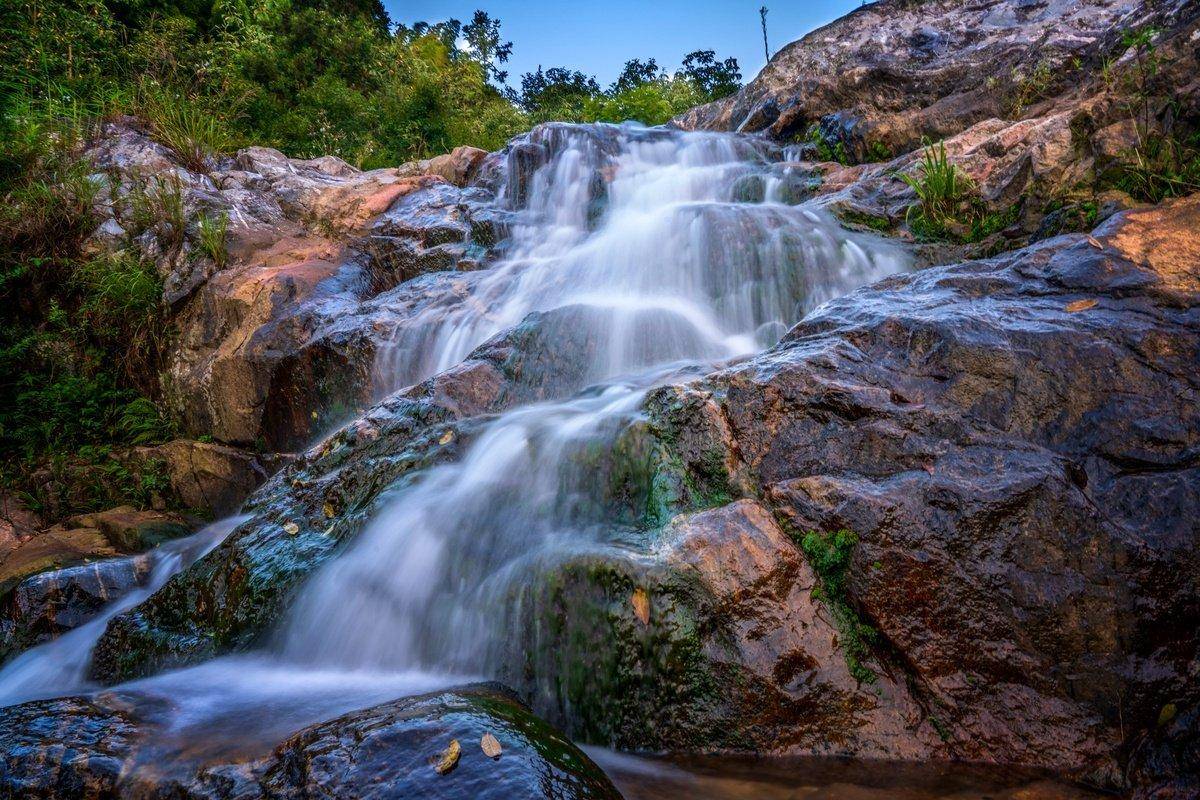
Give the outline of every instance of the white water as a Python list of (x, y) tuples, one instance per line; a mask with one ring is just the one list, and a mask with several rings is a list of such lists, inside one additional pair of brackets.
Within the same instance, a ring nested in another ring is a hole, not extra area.
[(53, 640), (24, 652), (6, 664), (0, 672), (0, 706), (90, 689), (87, 674), (92, 648), (112, 618), (140, 603), (164, 585), (169, 578), (213, 549), (235, 526), (239, 519), (231, 518), (210, 525), (187, 537), (166, 543), (152, 551), (150, 575), (146, 583), (109, 604), (93, 619)]
[[(780, 204), (769, 177), (763, 203), (734, 203), (736, 184), (768, 169), (753, 146), (731, 136), (614, 128), (558, 126), (536, 130), (527, 140), (549, 154), (531, 178), (511, 163), (503, 200), (520, 213), (507, 259), (492, 268), (460, 308), (405, 329), (378, 364), (398, 387), (453, 365), (483, 341), (536, 312), (583, 305), (604, 321), (586, 374), (597, 386), (577, 396), (515, 410), (497, 418), (457, 463), (431, 469), (416, 483), (397, 491), (349, 550), (313, 577), (267, 651), (214, 662), (126, 685), (124, 691), (148, 698), (171, 697), (165, 729), (186, 737), (223, 730), (236, 739), (257, 719), (263, 738), (353, 708), (469, 678), (496, 675), (496, 644), (512, 633), (497, 626), (513, 586), (565, 554), (609, 545), (618, 526), (608, 513), (592, 456), (609, 447), (616, 432), (636, 415), (647, 389), (677, 377), (688, 362), (715, 363), (767, 347), (814, 305), (905, 267), (903, 254), (878, 239), (846, 232), (823, 211)], [(29, 652), (0, 671), (0, 697), (5, 702), (88, 689), (82, 678), (90, 650), (108, 620), (161, 585), (186, 560), (165, 547), (150, 586), (123, 599), (93, 623)], [(212, 546), (222, 533), (210, 531), (199, 551)]]

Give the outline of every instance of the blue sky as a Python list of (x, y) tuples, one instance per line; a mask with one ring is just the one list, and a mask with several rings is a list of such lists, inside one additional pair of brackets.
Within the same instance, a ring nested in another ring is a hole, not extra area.
[[(514, 43), (514, 53), (508, 65), (511, 85), (519, 85), (519, 75), (539, 67), (568, 66), (593, 74), (605, 87), (615, 79), (627, 58), (654, 58), (667, 69), (676, 69), (685, 54), (697, 49), (715, 49), (720, 58), (737, 57), (745, 80), (751, 79), (765, 63), (758, 10), (765, 0), (600, 0), (593, 2), (557, 2), (549, 0), (383, 0), (393, 21), (409, 24), (419, 20), (434, 22), (452, 17), (467, 22), (477, 7), (501, 19), (503, 36)], [(860, 5), (862, 0), (794, 0), (774, 3), (766, 0), (768, 29), (771, 52)]]

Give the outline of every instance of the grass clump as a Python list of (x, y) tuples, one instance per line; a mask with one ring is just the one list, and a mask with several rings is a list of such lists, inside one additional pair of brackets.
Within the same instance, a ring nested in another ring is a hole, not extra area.
[(974, 181), (948, 158), (944, 141), (933, 144), (927, 140), (916, 175), (903, 173), (897, 175), (916, 193), (917, 201), (906, 211), (906, 222), (913, 233), (919, 238), (929, 240), (946, 240), (970, 243), (978, 242), (1014, 223), (1019, 212), (1019, 204), (1000, 211), (990, 211), (983, 202)]
[(820, 581), (820, 586), (813, 593), (830, 609), (841, 638), (841, 647), (851, 676), (861, 683), (874, 683), (878, 676), (865, 663), (878, 636), (876, 629), (862, 621), (849, 602), (847, 595), (847, 574), (853, 552), (858, 543), (858, 536), (851, 531), (843, 529), (833, 533), (807, 532), (799, 539), (800, 547)]
[(227, 129), (227, 124), (216, 115), (200, 106), (185, 96), (160, 89), (143, 90), (143, 98), (138, 107), (139, 115), (146, 121), (156, 139), (173, 151), (186, 168), (194, 172), (208, 173), (214, 158), (234, 146), (234, 138)]
[(201, 215), (198, 222), (197, 243), (200, 251), (214, 262), (218, 269), (224, 269), (228, 259), (228, 252), (226, 246), (226, 241), (228, 226), (228, 214), (223, 213), (215, 215)]
[(161, 394), (158, 378), (166, 337), (161, 281), (154, 267), (126, 251), (96, 253), (84, 250), (83, 243), (95, 228), (105, 180), (82, 154), (82, 144), (90, 133), (87, 117), (73, 104), (21, 102), (7, 108), (0, 125), (9, 134), (0, 140), (0, 492), (24, 497), (34, 510), (68, 512), (109, 502), (135, 502), (144, 497), (140, 478), (113, 458), (114, 448), (164, 441), (174, 430), (157, 402)]

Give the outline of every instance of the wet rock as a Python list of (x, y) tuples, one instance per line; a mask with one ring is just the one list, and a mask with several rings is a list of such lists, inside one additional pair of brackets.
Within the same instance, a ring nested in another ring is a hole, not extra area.
[(96, 529), (120, 552), (135, 553), (146, 551), (166, 541), (184, 536), (191, 532), (191, 526), (182, 518), (176, 515), (153, 511), (142, 511), (130, 506), (121, 506), (107, 511), (84, 514), (69, 518), (62, 525), (67, 528)]
[[(529, 598), (519, 605), (528, 615), (516, 629), (527, 632), (523, 651), (508, 663), (524, 664), (533, 681), (518, 684), (539, 712), (581, 739), (623, 748), (698, 751), (719, 749), (854, 753), (864, 757), (927, 758), (938, 753), (942, 743), (903, 684), (886, 675), (866, 686), (852, 676), (839, 651), (839, 630), (815, 597), (817, 577), (761, 504), (743, 499), (718, 509), (677, 517), (655, 537), (650, 559), (609, 555), (581, 557), (558, 566), (528, 589)], [(646, 597), (645, 620), (632, 598)]]
[(8, 593), (0, 604), (0, 660), (60, 635), (92, 619), (104, 606), (140, 585), (149, 576), (150, 562), (144, 555), (128, 558), (112, 558), (59, 570), (44, 572), (28, 577)]
[(116, 797), (124, 761), (131, 753), (138, 735), (136, 720), (117, 704), (79, 697), (32, 703), (6, 709), (0, 724), (0, 792), (11, 797), (84, 800), (99, 800)]
[(1135, 800), (1182, 800), (1200, 795), (1200, 709), (1193, 694), (1189, 701), (1168, 702), (1161, 710), (1156, 724), (1136, 746), (1130, 761)]
[(204, 510), (214, 517), (226, 516), (236, 511), (248, 496), (282, 465), (281, 460), (214, 443), (180, 439), (153, 447), (138, 448), (134, 457), (141, 463), (161, 464), (168, 480), (173, 501), (179, 507)]
[[(617, 800), (621, 797), (598, 766), (561, 734), (531, 714), (508, 690), (486, 683), (398, 700), (304, 728), (263, 756), (190, 764), (183, 760), (168, 764), (154, 758), (154, 731), (134, 698), (111, 694), (29, 703), (8, 709), (0, 725), (0, 791), (11, 796), (82, 799), (133, 796), (151, 798), (265, 798), (323, 796), (374, 798), (419, 796), (433, 798), (562, 798), (566, 800)], [(464, 747), (455, 770), (439, 775), (430, 760), (451, 740), (478, 742), (485, 732), (497, 737), (504, 750), (495, 761), (476, 747)]]
[[(299, 584), (359, 532), (380, 501), (381, 492), (419, 470), (458, 456), (486, 422), (488, 416), (520, 403), (566, 395), (584, 387), (596, 337), (606, 319), (591, 317), (591, 328), (579, 307), (569, 307), (531, 316), (526, 322), (486, 343), (453, 369), (393, 395), (297, 458), (295, 462), (261, 488), (246, 507), (254, 515), (234, 531), (217, 549), (170, 581), (146, 603), (112, 621), (96, 649), (92, 670), (106, 682), (145, 674), (167, 665), (192, 663), (217, 653), (247, 647), (278, 620)], [(561, 365), (572, 367), (559, 375)]]
[(9, 591), (27, 577), (38, 573), (99, 559), (117, 557), (120, 553), (107, 538), (96, 528), (69, 528), (59, 525), (38, 533), (9, 552), (0, 563), (0, 594)]
[[(528, 712), (513, 695), (498, 687), (469, 688), (411, 698), (349, 715), (302, 731), (280, 746), (261, 780), (268, 792), (285, 795), (305, 792), (313, 786), (340, 796), (417, 796), (435, 798), (489, 798), (544, 797), (615, 799), (621, 797), (601, 770), (564, 736)], [(490, 759), (476, 746), (464, 746), (454, 770), (440, 776), (429, 761), (450, 740), (476, 744), (486, 732), (495, 736), (504, 748), (500, 759)]]
[(191, 533), (191, 525), (180, 516), (121, 507), (101, 512), (78, 515), (48, 529), (31, 532), (0, 560), (0, 660), (56, 636), (87, 621), (108, 603), (140, 584), (148, 575), (149, 561), (145, 557), (119, 558), (121, 554), (142, 553), (162, 543)]
[[(468, 147), (424, 164), (363, 172), (337, 158), (291, 159), (271, 148), (250, 147), (200, 173), (189, 171), (134, 118), (121, 118), (107, 124), (87, 152), (114, 201), (96, 209), (101, 222), (90, 246), (105, 249), (130, 249), (155, 262), (164, 279), (164, 299), (172, 306), (179, 335), (168, 357), (167, 397), (190, 436), (211, 436), (219, 443), (276, 452), (296, 450), (373, 400), (371, 370), (376, 348), (370, 324), (353, 331), (338, 323), (350, 308), (424, 271), (479, 267), (488, 257), (488, 246), (473, 244), (467, 206), (456, 201), (462, 190), (446, 181), (468, 182), (481, 162), (481, 152)], [(225, 257), (215, 261), (197, 245), (201, 218), (226, 220)], [(159, 198), (179, 196), (183, 219), (164, 217), (147, 224), (135, 208), (155, 208)], [(409, 209), (405, 231), (370, 231), (370, 223), (399, 202), (396, 219)], [(437, 214), (449, 208), (463, 216), (449, 240)], [(472, 201), (480, 210), (490, 202), (490, 192), (477, 188)], [(428, 198), (404, 207), (406, 199), (427, 194)]]
[(827, 304), (791, 331), (778, 348), (701, 384), (720, 404), (748, 480), (792, 536), (849, 529), (858, 538), (846, 566), (844, 596), (836, 602), (878, 633), (871, 650), (877, 672), (903, 674), (914, 699), (953, 757), (1040, 765), (1119, 785), (1122, 752), (1172, 698), (1187, 694), (1194, 679), (1198, 601), (1195, 512), (1200, 503), (1195, 453), (1200, 440), (1193, 367), (1200, 355), (1200, 275), (1195, 268), (1200, 199), (1120, 214), (1090, 237), (1062, 237), (1005, 257), (895, 277)]

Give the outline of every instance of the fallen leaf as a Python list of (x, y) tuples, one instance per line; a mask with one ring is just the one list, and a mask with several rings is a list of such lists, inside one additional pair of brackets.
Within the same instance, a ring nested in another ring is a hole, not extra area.
[(643, 625), (648, 625), (649, 619), (649, 598), (647, 592), (641, 588), (636, 588), (632, 594), (631, 601), (635, 614)]
[(1082, 300), (1074, 301), (1066, 305), (1066, 311), (1072, 313), (1086, 310), (1094, 307), (1098, 304), (1098, 300), (1094, 299), (1084, 299)]
[(458, 740), (452, 739), (447, 747), (440, 755), (435, 767), (436, 772), (443, 775), (453, 770), (458, 763), (461, 752), (461, 748)]
[(485, 732), (481, 740), (481, 748), (485, 755), (496, 760), (501, 755), (502, 749), (500, 744), (496, 738), (489, 732)]
[(283, 525), (283, 528), (288, 534), (293, 535), (297, 535), (300, 529), (298, 524), (294, 522), (288, 522)]
[(454, 433), (452, 430), (448, 430), (439, 438), (439, 444), (444, 445), (450, 443), (454, 438)]
[(1104, 245), (1099, 241), (1090, 235), (1087, 235), (1086, 239), (1090, 245), (1098, 249), (1103, 249)]
[(332, 518), (336, 515), (336, 510), (334, 506), (331, 502), (326, 502), (323, 506), (323, 511), (324, 515), (328, 518)]

